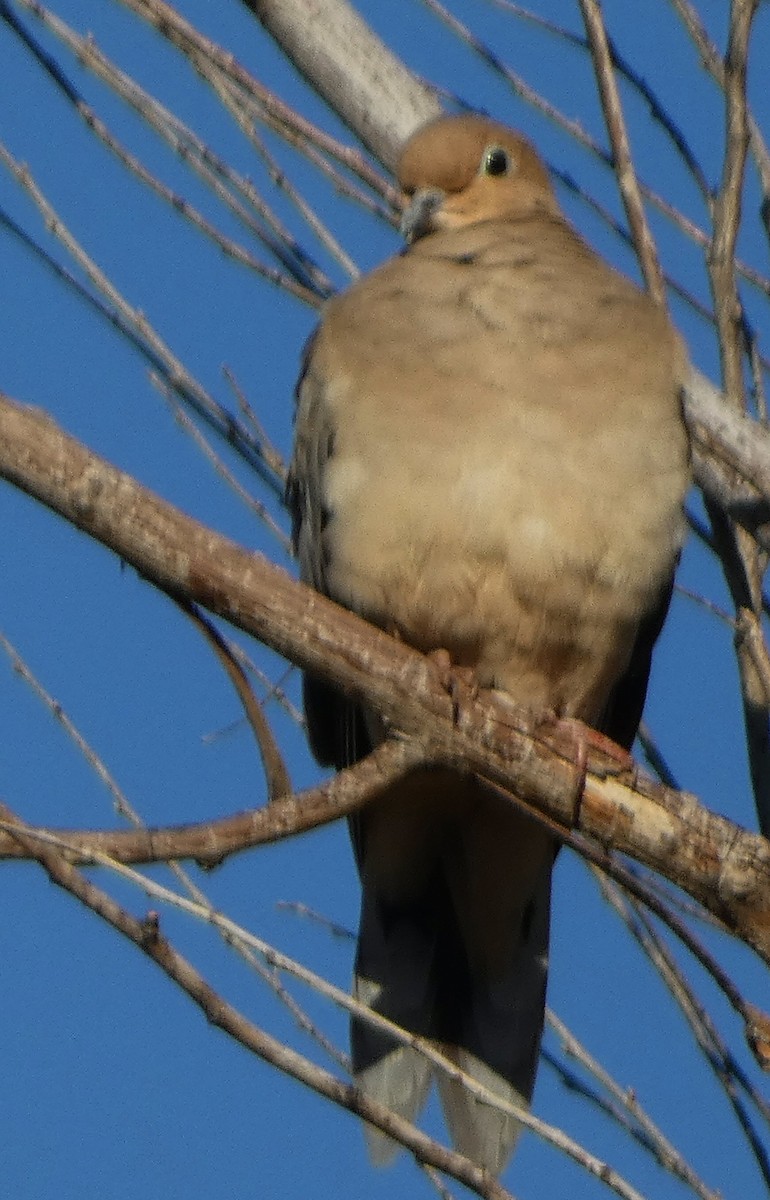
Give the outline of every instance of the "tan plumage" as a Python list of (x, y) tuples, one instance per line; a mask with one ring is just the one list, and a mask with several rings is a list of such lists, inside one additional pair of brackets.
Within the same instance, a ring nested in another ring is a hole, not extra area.
[[(407, 143), (398, 168), (401, 185), (412, 200), (403, 223), (411, 246), (329, 303), (308, 350), (299, 388), (295, 450), (288, 488), (303, 579), (421, 650), (444, 648), (456, 664), (473, 668), (482, 686), (502, 688), (523, 704), (581, 718), (630, 747), (642, 710), (652, 648), (666, 610), (683, 531), (682, 502), (688, 478), (688, 454), (680, 406), (685, 354), (665, 315), (635, 286), (604, 263), (561, 216), (544, 167), (526, 139), (484, 117), (468, 116), (434, 120)], [(543, 1021), (553, 840), (473, 780), (423, 771), (365, 810), (352, 829), (363, 889), (355, 994), (407, 1028), (436, 1040), (467, 1069), (501, 1096), (530, 1101)], [(424, 1059), (353, 1023), (353, 1065), (364, 1089), (410, 1118), (417, 1114), (431, 1077)], [(340, 766), (362, 756), (380, 734), (375, 720), (314, 679), (305, 680), (305, 699), (312, 746), (320, 762)], [(458, 1148), (495, 1172), (501, 1168), (516, 1138), (518, 1124), (439, 1080), (450, 1131)], [(387, 1157), (386, 1140), (371, 1134), (374, 1157)]]

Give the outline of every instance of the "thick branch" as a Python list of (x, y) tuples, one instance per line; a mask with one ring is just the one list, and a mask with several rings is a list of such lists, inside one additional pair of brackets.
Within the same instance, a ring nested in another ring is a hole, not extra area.
[(743, 481), (757, 489), (766, 505), (770, 503), (770, 437), (765, 427), (726, 403), (723, 396), (705, 376), (693, 369), (688, 385), (685, 407), (685, 413), (694, 441), (695, 468), (697, 472), (704, 460), (714, 457), (742, 476)]
[(346, 0), (243, 0), (314, 89), (353, 131), (362, 143), (388, 168), (394, 168), (398, 148), (417, 126), (441, 110), (435, 95), (413, 75), (374, 33)]
[(195, 522), (61, 432), (48, 417), (6, 399), (0, 402), (0, 474), (106, 545), (157, 586), (185, 596), (246, 631), (298, 665), (325, 676), (351, 696), (370, 703), (389, 724), (417, 743), (428, 761), (478, 774), (536, 808), (559, 829), (577, 828), (604, 845), (635, 857), (679, 884), (770, 961), (770, 843), (701, 808), (693, 797), (671, 791), (619, 768), (616, 757), (590, 747), (585, 777), (577, 737), (558, 725), (546, 738), (541, 721), (496, 693), (466, 704), (457, 715), (431, 661), (298, 583), (275, 566)]

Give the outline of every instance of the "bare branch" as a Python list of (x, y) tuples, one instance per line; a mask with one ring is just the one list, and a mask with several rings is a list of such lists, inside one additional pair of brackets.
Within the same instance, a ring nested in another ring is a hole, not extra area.
[[(746, 78), (750, 31), (759, 0), (732, 0), (727, 51), (720, 81), (725, 93), (725, 147), (722, 180), (714, 205), (714, 234), (707, 261), (716, 314), (723, 387), (728, 404), (738, 410), (747, 409), (743, 365), (746, 323), (737, 287), (734, 258), (741, 217), (745, 167), (750, 135), (746, 102)], [(761, 827), (770, 828), (770, 705), (757, 664), (758, 656), (749, 639), (738, 637), (736, 643), (750, 770)], [(761, 582), (765, 564), (751, 530), (732, 523), (721, 507), (708, 498), (707, 506), (721, 563), (739, 619), (753, 612), (758, 623), (762, 606)]]
[(636, 251), (649, 292), (658, 304), (665, 306), (665, 289), (656, 249), (646, 220), (618, 90), (614, 75), (612, 58), (599, 0), (579, 0), (591, 50), (602, 107), (613, 153), (614, 167)]
[(592, 1074), (613, 1100), (619, 1111), (626, 1110), (632, 1131), (638, 1134), (638, 1140), (653, 1153), (661, 1164), (688, 1185), (701, 1200), (720, 1200), (719, 1195), (706, 1186), (642, 1107), (634, 1093), (629, 1089), (622, 1089), (612, 1077), (590, 1053), (552, 1010), (548, 1009), (546, 1013), (547, 1022), (560, 1039), (564, 1053), (573, 1058)]
[(157, 914), (151, 912), (140, 922), (109, 896), (86, 878), (59, 853), (29, 835), (5, 806), (0, 804), (0, 813), (5, 822), (17, 826), (14, 835), (25, 848), (28, 854), (43, 866), (51, 881), (68, 892), (139, 948), (200, 1007), (210, 1022), (266, 1061), (341, 1107), (345, 1108), (392, 1136), (424, 1162), (434, 1166), (462, 1182), (486, 1200), (513, 1200), (510, 1194), (486, 1172), (456, 1152), (443, 1147), (403, 1119), (365, 1096), (360, 1090), (318, 1067), (258, 1027), (225, 1000), (160, 933)]
[(440, 108), (431, 92), (413, 76), (380, 40), (375, 37), (355, 10), (344, 0), (326, 0), (320, 20), (316, 0), (243, 0), (304, 76), (312, 79), (316, 89), (376, 157), (387, 166), (394, 167), (393, 147), (399, 145), (425, 118), (424, 113), (432, 107), (435, 116)]
[(269, 801), (273, 802), (292, 795), (292, 788), (289, 774), (269, 724), (250, 686), (244, 669), (238, 662), (226, 641), (210, 620), (184, 598), (172, 595), (172, 599), (202, 633), (230, 680), (241, 702), (247, 719), (257, 742), (265, 771)]
[(758, 1100), (761, 1114), (766, 1118), (766, 1107), (746, 1079), (739, 1065), (719, 1034), (711, 1018), (675, 961), (668, 947), (658, 934), (647, 914), (632, 898), (629, 902), (614, 884), (606, 880), (600, 880), (604, 894), (625, 921), (627, 927), (660, 974), (669, 991), (679, 1006), (707, 1062), (717, 1077), (738, 1119), (766, 1184), (770, 1187), (770, 1159), (741, 1097), (738, 1092), (738, 1083), (745, 1088), (750, 1098)]
[(770, 844), (701, 808), (691, 796), (674, 793), (618, 766), (617, 756), (592, 745), (585, 775), (573, 733), (557, 728), (544, 738), (542, 721), (497, 694), (471, 703), (458, 714), (430, 661), (290, 578), (284, 572), (190, 519), (60, 432), (49, 418), (5, 400), (0, 407), (0, 474), (109, 547), (160, 588), (178, 592), (248, 632), (304, 668), (321, 674), (354, 698), (368, 702), (408, 738), (416, 739), (427, 761), (474, 772), (532, 806), (558, 831), (579, 828), (584, 834), (644, 862), (678, 883), (770, 962)]
[[(690, 0), (669, 0), (680, 18), (699, 54), (703, 65), (718, 85), (724, 90), (725, 86), (725, 64), (716, 47), (711, 40), (698, 14)], [(765, 199), (765, 208), (770, 204), (770, 154), (760, 128), (753, 116), (749, 112), (748, 117), (751, 147), (759, 172)]]
[(759, 0), (732, 0), (729, 40), (723, 76), (726, 110), (726, 145), (722, 181), (714, 206), (714, 234), (707, 259), (715, 302), (724, 387), (728, 400), (740, 407), (745, 407), (742, 368), (742, 311), (735, 284), (734, 255), (740, 222), (745, 165), (749, 139), (749, 133), (746, 104), (746, 73), (750, 30)]
[[(622, 55), (612, 39), (607, 37), (607, 45), (611, 64), (620, 75), (626, 79), (647, 105), (651, 116), (663, 129), (681, 157), (707, 203), (710, 203), (711, 194), (707, 179), (688, 142), (683, 131), (666, 108), (645, 77), (636, 70), (631, 62)], [(524, 21), (544, 30), (560, 40), (590, 53), (589, 40), (509, 0), (489, 0), (495, 5)]]
[[(301, 793), (276, 799), (270, 805), (207, 822), (161, 828), (141, 828), (130, 831), (103, 831), (59, 830), (56, 835), (70, 847), (73, 861), (89, 864), (97, 854), (107, 855), (118, 862), (140, 864), (189, 858), (209, 867), (216, 865), (232, 854), (259, 845), (289, 837), (352, 814), (369, 802), (370, 798), (421, 762), (423, 757), (418, 748), (408, 742), (387, 742), (365, 760), (354, 767), (341, 772), (325, 783)], [(20, 858), (19, 849), (7, 835), (0, 833), (0, 858)]]
[[(101, 315), (114, 324), (177, 394), (187, 403), (256, 470), (277, 495), (283, 495), (283, 482), (276, 480), (261, 455), (259, 445), (247, 429), (204, 389), (185, 367), (140, 310), (131, 306), (61, 220), (26, 168), (21, 164), (0, 143), (0, 165), (6, 167), (30, 196), (40, 211), (49, 229), (62, 243), (68, 252), (85, 273), (94, 289), (105, 297), (108, 304), (102, 304), (94, 295), (79, 287)], [(299, 290), (309, 303), (316, 303), (316, 298), (306, 289)], [(297, 286), (291, 280), (289, 290), (297, 290)]]

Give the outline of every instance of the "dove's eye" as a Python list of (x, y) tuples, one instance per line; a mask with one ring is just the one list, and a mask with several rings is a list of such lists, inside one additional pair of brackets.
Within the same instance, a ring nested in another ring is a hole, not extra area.
[(485, 152), (482, 160), (481, 169), (482, 173), (486, 175), (495, 177), (505, 175), (510, 171), (512, 164), (510, 155), (506, 150), (498, 146), (491, 146)]

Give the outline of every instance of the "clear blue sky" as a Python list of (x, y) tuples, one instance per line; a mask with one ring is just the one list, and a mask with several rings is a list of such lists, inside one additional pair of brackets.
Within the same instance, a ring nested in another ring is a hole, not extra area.
[[(34, 866), (0, 865), (0, 1107), (2, 1195), (19, 1200), (144, 1200), (155, 1197), (379, 1197), (436, 1195), (405, 1154), (388, 1173), (370, 1169), (355, 1121), (260, 1063), (205, 1023), (199, 1012), (136, 951), (55, 889)], [(0, 627), (100, 754), (148, 824), (203, 819), (261, 803), (264, 789), (255, 752), (234, 697), (195, 630), (108, 553), (5, 485), (0, 490)], [(0, 22), (0, 139), (31, 171), (61, 215), (131, 303), (142, 309), (190, 370), (223, 401), (229, 398), (220, 367), (230, 366), (284, 453), (291, 443), (291, 392), (313, 313), (233, 263), (140, 186), (92, 137), (9, 31)], [(213, 473), (150, 384), (144, 362), (5, 233), (0, 236), (0, 387), (20, 400), (46, 408), (65, 429), (174, 503), (239, 541), (285, 561), (270, 535)], [(629, 1086), (711, 1186), (738, 1200), (763, 1194), (733, 1116), (659, 980), (604, 906), (583, 866), (562, 854), (556, 885), (549, 1003), (625, 1086)], [(753, 828), (729, 626), (678, 597), (657, 658), (646, 718), (681, 781), (711, 807)], [(298, 900), (351, 928), (357, 920), (358, 888), (343, 826), (239, 857), (202, 881), (219, 909), (347, 988), (353, 944), (275, 908), (278, 900)], [(46, 824), (94, 826), (114, 824), (109, 796), (41, 705), (0, 658), (0, 796), (26, 819)], [(359, 7), (410, 66), (475, 105), (529, 131), (549, 158), (621, 213), (609, 176), (488, 72), (416, 0), (368, 1)], [(262, 182), (263, 170), (241, 135), (184, 61), (118, 4), (67, 0), (58, 10), (246, 173)], [(612, 25), (620, 46), (675, 113), (711, 180), (717, 180), (721, 116), (718, 98), (667, 5), (637, 0)], [(479, 0), (452, 5), (511, 67), (605, 142), (587, 60)], [(336, 133), (341, 128), (307, 91), (238, 1), (180, 0), (179, 9), (284, 98)], [(163, 928), (229, 999), (275, 1034), (318, 1057), (256, 976), (193, 921), (163, 912)], [(670, 1200), (688, 1194), (541, 1068), (535, 1110), (605, 1156), (651, 1198)], [(241, 230), (173, 156), (56, 42), (32, 26), (105, 121), (156, 173), (239, 238)], [(599, 1197), (605, 1189), (529, 1136), (503, 1179), (522, 1200)], [(703, 206), (639, 100), (629, 96), (629, 121), (642, 175), (701, 223)], [(326, 193), (321, 207), (349, 251), (366, 269), (397, 248), (397, 238)], [(698, 254), (660, 218), (653, 218), (666, 265), (702, 299), (708, 293)], [(770, 1008), (768, 977), (740, 946), (712, 941), (750, 999)], [(61, 260), (65, 257), (11, 177), (0, 172), (0, 205)], [(681, 582), (727, 607), (721, 578), (703, 552), (690, 545), (682, 565)], [(764, 84), (770, 44), (770, 15), (758, 19), (751, 93), (758, 119), (770, 130), (770, 100)], [(571, 217), (613, 262), (634, 273), (633, 259), (580, 204), (561, 193)], [(675, 301), (674, 312), (697, 364), (714, 375), (716, 354), (705, 323)], [(715, 1018), (754, 1078), (737, 1021), (689, 960), (686, 974), (709, 998)], [(319, 777), (290, 722), (276, 717), (297, 788)], [(339, 1044), (347, 1043), (344, 1016), (299, 990), (310, 1011)], [(756, 191), (742, 255), (764, 270), (768, 252), (756, 235)], [(536, 11), (580, 27), (576, 4), (535, 0)], [(698, 4), (715, 38), (723, 39), (724, 3)], [(134, 913), (147, 908), (139, 892), (103, 879)], [(303, 224), (280, 198), (275, 202), (301, 236)], [(301, 182), (310, 178), (302, 163), (284, 157)], [(255, 646), (256, 657), (275, 676), (280, 668)], [(749, 292), (750, 309), (759, 323), (767, 320)], [(432, 1106), (427, 1128), (441, 1129)]]

